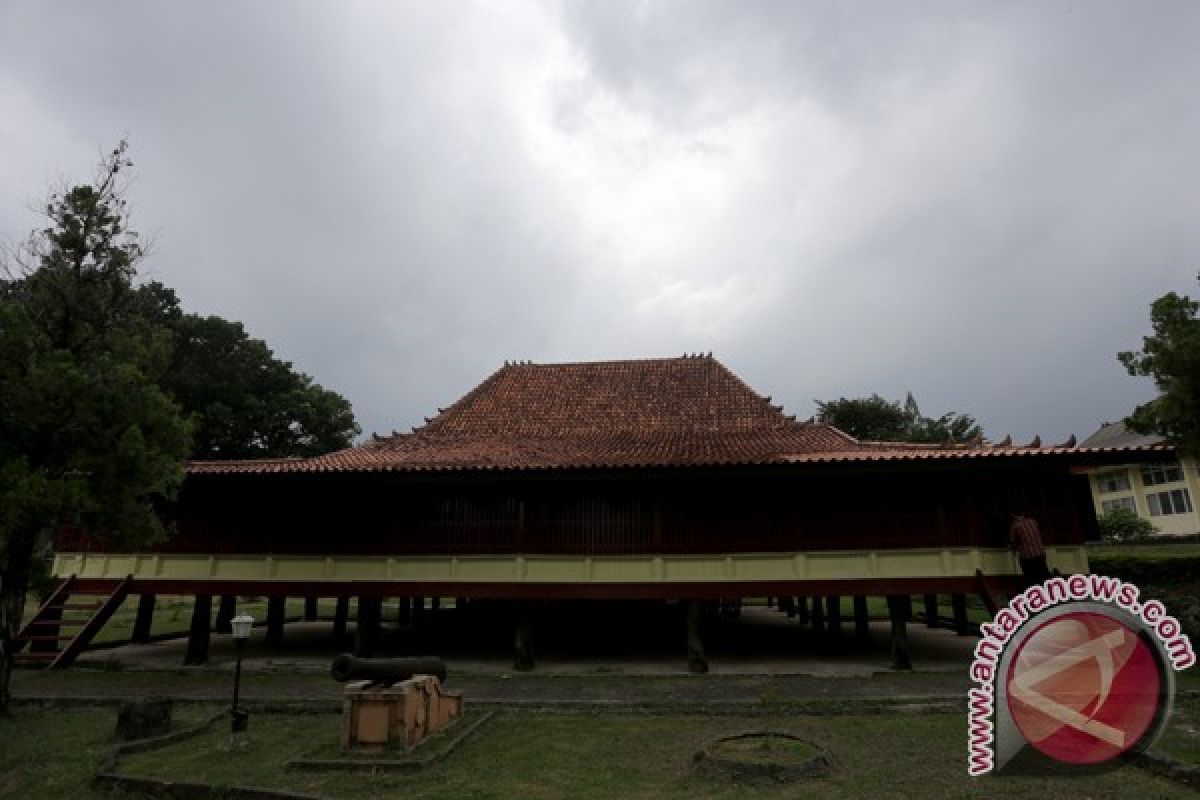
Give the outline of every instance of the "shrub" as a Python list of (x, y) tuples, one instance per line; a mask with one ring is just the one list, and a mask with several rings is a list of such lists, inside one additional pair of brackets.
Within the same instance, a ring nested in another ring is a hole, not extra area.
[(1138, 516), (1135, 512), (1125, 508), (1116, 508), (1103, 515), (1098, 522), (1101, 535), (1105, 541), (1114, 542), (1125, 542), (1143, 539), (1159, 531), (1150, 521)]

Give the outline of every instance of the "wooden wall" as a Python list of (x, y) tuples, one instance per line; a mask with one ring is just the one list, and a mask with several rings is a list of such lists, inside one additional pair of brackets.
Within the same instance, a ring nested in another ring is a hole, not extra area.
[[(754, 552), (956, 546), (1007, 546), (1008, 512), (1024, 508), (1041, 522), (1047, 544), (1078, 544), (1095, 525), (1085, 479), (1062, 468), (1034, 470), (1023, 466), (1006, 468), (856, 470), (727, 470), (723, 472), (648, 471), (601, 475), (442, 477), (416, 479), (384, 475), (192, 476), (178, 499), (165, 513), (177, 526), (177, 534), (157, 549), (163, 552), (337, 554), (482, 553), (613, 554)], [(75, 539), (59, 542), (60, 550), (95, 549)]]

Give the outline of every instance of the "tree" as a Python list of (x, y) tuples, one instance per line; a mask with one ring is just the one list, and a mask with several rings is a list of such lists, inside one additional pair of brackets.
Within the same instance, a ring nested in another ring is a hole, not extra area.
[(1183, 455), (1200, 456), (1200, 321), (1197, 317), (1200, 304), (1186, 296), (1170, 292), (1154, 301), (1151, 308), (1152, 335), (1144, 338), (1141, 352), (1120, 352), (1118, 358), (1132, 376), (1151, 376), (1160, 394), (1157, 398), (1136, 408), (1126, 421), (1129, 427), (1137, 432), (1162, 435)]
[(910, 420), (910, 414), (898, 404), (890, 402), (875, 394), (865, 398), (842, 398), (827, 402), (817, 401), (818, 412), (817, 417), (819, 421), (831, 424), (861, 440), (880, 441), (896, 441), (904, 439), (908, 431)]
[(193, 422), (193, 459), (261, 458), (317, 455), (349, 447), (360, 430), (354, 418), (351, 405), (344, 397), (313, 382), (312, 377), (295, 371), (289, 362), (278, 360), (265, 342), (249, 337), (241, 323), (184, 313), (174, 292), (161, 284), (149, 283), (139, 288), (142, 312), (170, 330), (173, 335), (171, 356), (159, 384), (179, 403)]
[(133, 546), (144, 545), (166, 534), (152, 504), (173, 493), (183, 478), (181, 463), (189, 448), (189, 427), (176, 405), (157, 384), (170, 354), (170, 332), (141, 315), (133, 280), (144, 253), (136, 234), (128, 229), (126, 205), (118, 178), (130, 164), (123, 141), (104, 161), (95, 182), (52, 195), (44, 210), (49, 225), (31, 235), (28, 244), (5, 258), (5, 277), (0, 280), (0, 710), (7, 709), (14, 637), (19, 628), (35, 550), (39, 540), (63, 525), (78, 525), (97, 537)]
[(194, 457), (214, 459), (311, 456), (349, 447), (359, 432), (350, 404), (343, 397), (314, 383), (308, 375), (294, 371), (290, 363), (277, 359), (265, 342), (249, 337), (241, 324), (214, 316), (202, 317), (186, 313), (171, 327), (176, 335), (176, 349), (162, 384), (183, 406), (186, 411), (195, 415)]
[(877, 394), (864, 398), (843, 398), (827, 402), (817, 401), (819, 421), (831, 424), (861, 440), (872, 441), (895, 441), (928, 443), (965, 442), (983, 437), (983, 430), (970, 415), (948, 412), (935, 419), (922, 416), (913, 394), (909, 393), (903, 405), (885, 400)]
[(1150, 521), (1139, 516), (1131, 510), (1124, 508), (1115, 508), (1099, 518), (1098, 523), (1101, 536), (1105, 541), (1116, 542), (1126, 542), (1143, 539), (1159, 531)]

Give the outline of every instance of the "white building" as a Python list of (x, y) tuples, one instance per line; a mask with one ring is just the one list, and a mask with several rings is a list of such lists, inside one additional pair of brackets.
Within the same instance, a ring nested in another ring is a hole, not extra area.
[[(1197, 496), (1200, 491), (1200, 462), (1190, 457), (1171, 463), (1136, 463), (1094, 470), (1090, 474), (1091, 489), (1097, 515), (1101, 516), (1114, 508), (1126, 508), (1151, 521), (1163, 535), (1200, 534), (1200, 517), (1195, 506)], [(1081, 444), (1085, 447), (1105, 447), (1152, 444), (1162, 441), (1161, 437), (1134, 433), (1119, 422), (1104, 425)]]

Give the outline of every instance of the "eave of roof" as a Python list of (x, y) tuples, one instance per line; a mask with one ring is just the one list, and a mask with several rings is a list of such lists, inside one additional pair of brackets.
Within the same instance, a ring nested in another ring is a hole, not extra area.
[(526, 472), (601, 469), (625, 469), (743, 467), (785, 465), (900, 463), (1002, 460), (1066, 459), (1085, 465), (1099, 458), (1109, 463), (1114, 455), (1136, 461), (1138, 456), (1157, 457), (1174, 452), (1171, 447), (1163, 445), (1101, 448), (1065, 447), (997, 447), (938, 449), (885, 449), (785, 454), (769, 458), (717, 458), (682, 461), (650, 460), (610, 460), (596, 459), (522, 464), (518, 465), (468, 463), (414, 464), (390, 463), (344, 463), (325, 461), (320, 458), (280, 462), (200, 461), (187, 463), (187, 472), (192, 475), (379, 473)]

